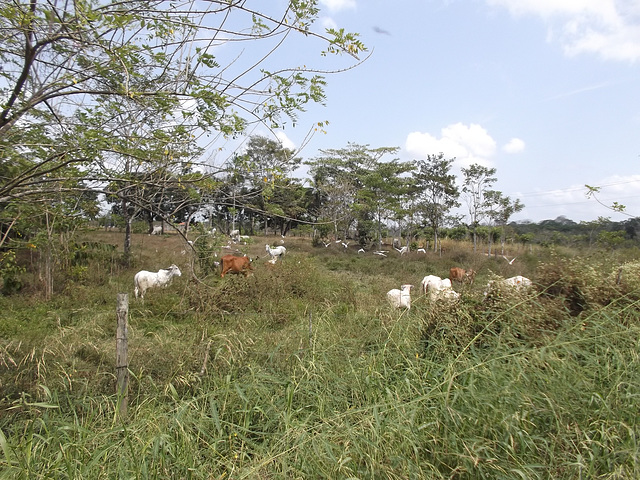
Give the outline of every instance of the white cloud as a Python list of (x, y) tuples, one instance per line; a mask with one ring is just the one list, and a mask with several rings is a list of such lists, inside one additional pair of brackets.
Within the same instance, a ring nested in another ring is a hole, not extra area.
[(559, 15), (574, 15), (593, 14), (601, 16), (610, 15), (615, 9), (614, 0), (487, 0), (487, 4), (491, 6), (501, 6), (508, 9), (512, 14), (516, 15), (533, 14), (548, 18)]
[(635, 0), (486, 0), (488, 5), (496, 7), (505, 7), (512, 15), (534, 15), (543, 18), (547, 23), (551, 33), (548, 38), (552, 41), (558, 40), (568, 55), (587, 53), (597, 54), (606, 59), (622, 61), (640, 61), (640, 4)]
[(330, 17), (323, 17), (320, 19), (320, 23), (324, 30), (325, 29), (332, 29), (337, 30), (338, 26), (336, 22)]
[(296, 147), (293, 141), (291, 141), (285, 133), (284, 131), (280, 130), (279, 130), (275, 132), (275, 133), (278, 140), (281, 144), (284, 147), (295, 151)]
[(490, 167), (490, 159), (496, 152), (496, 143), (483, 127), (477, 124), (465, 125), (460, 122), (443, 128), (441, 132), (441, 137), (437, 138), (428, 133), (418, 132), (412, 132), (407, 136), (405, 147), (408, 153), (420, 158), (425, 158), (429, 155), (436, 155), (442, 152), (448, 158), (456, 157), (456, 165), (466, 167), (475, 163)]
[(510, 154), (520, 153), (520, 152), (524, 151), (525, 147), (525, 142), (518, 138), (512, 138), (507, 144), (502, 147), (503, 151)]
[[(587, 189), (584, 184), (572, 184), (563, 189), (547, 191), (537, 189), (527, 192), (512, 192), (509, 196), (520, 199), (525, 205), (524, 211), (514, 215), (514, 220), (529, 220), (537, 222), (547, 219), (553, 219), (559, 216), (565, 216), (570, 219), (577, 222), (582, 220), (586, 221), (595, 220), (599, 217), (608, 217), (615, 221), (620, 221), (640, 215), (640, 175), (634, 175), (626, 176), (615, 175), (593, 181), (589, 184), (600, 187), (600, 191), (596, 195), (598, 199), (587, 197)], [(625, 206), (625, 213), (617, 213), (610, 208), (615, 202)]]
[(327, 7), (330, 12), (337, 12), (346, 9), (356, 9), (356, 0), (321, 0), (320, 2), (322, 5)]

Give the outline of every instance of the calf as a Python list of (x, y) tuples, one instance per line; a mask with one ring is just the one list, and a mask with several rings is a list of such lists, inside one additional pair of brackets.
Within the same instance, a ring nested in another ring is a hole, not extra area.
[(476, 272), (472, 269), (467, 270), (457, 267), (451, 267), (449, 278), (451, 282), (456, 281), (460, 283), (467, 282), (473, 284)]
[(221, 273), (221, 278), (224, 278), (225, 274), (228, 273), (238, 274), (242, 273), (245, 277), (249, 275), (251, 270), (253, 270), (250, 259), (246, 256), (240, 257), (232, 255), (226, 255), (221, 258), (221, 264), (222, 268)]
[(278, 258), (282, 259), (286, 253), (286, 247), (282, 246), (278, 246), (274, 248), (271, 248), (267, 243), (266, 246), (266, 251), (269, 255), (271, 258), (272, 264), (276, 262)]

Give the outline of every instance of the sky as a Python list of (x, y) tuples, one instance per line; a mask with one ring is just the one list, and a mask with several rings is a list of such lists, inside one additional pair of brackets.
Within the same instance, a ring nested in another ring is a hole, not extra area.
[[(278, 133), (286, 147), (300, 148), (312, 123), (327, 120), (326, 133), (316, 134), (298, 154), (306, 159), (319, 155), (321, 149), (344, 148), (349, 142), (372, 147), (400, 147), (397, 157), (405, 162), (444, 152), (446, 158), (456, 158), (453, 171), (461, 181), (460, 168), (476, 163), (496, 169), (495, 189), (526, 206), (510, 220), (538, 222), (564, 216), (576, 222), (608, 217), (617, 222), (640, 214), (640, 2), (636, 0), (395, 0), (320, 0), (321, 16), (315, 28), (333, 27), (359, 33), (370, 55), (360, 66), (328, 77), (325, 106), (315, 105), (299, 116), (298, 126)], [(612, 211), (588, 196), (586, 185), (601, 187), (597, 198), (607, 206), (616, 202), (626, 206), (625, 214)]]

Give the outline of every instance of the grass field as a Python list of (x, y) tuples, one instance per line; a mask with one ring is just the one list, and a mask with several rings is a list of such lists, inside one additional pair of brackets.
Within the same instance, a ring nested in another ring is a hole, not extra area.
[[(278, 244), (279, 237), (257, 237), (241, 250), (256, 259), (254, 276), (220, 276), (203, 268), (210, 258), (194, 264), (195, 255), (176, 235), (134, 237), (134, 267), (125, 269), (115, 256), (94, 256), (57, 281), (55, 297), (45, 301), (38, 292), (35, 273), (20, 294), (0, 298), (0, 478), (310, 479), (319, 478), (404, 479), (547, 479), (640, 478), (640, 268), (633, 260), (638, 252), (509, 251), (515, 263), (474, 253), (466, 244), (447, 244), (444, 255), (390, 252), (387, 258), (331, 246), (313, 247), (309, 238), (286, 239), (287, 257), (273, 267), (266, 265), (265, 243)], [(462, 297), (458, 304), (433, 304), (415, 288), (410, 312), (390, 308), (385, 292), (407, 282), (418, 286), (426, 274), (445, 276), (452, 265), (478, 270), (475, 285), (455, 285)], [(117, 416), (115, 389), (116, 294), (129, 292), (129, 408), (126, 420)], [(183, 272), (166, 290), (148, 290), (144, 303), (133, 299), (133, 276), (138, 269), (156, 270), (176, 263)], [(484, 286), (494, 275), (509, 276), (522, 274), (535, 281), (535, 290), (521, 294), (503, 291), (484, 298)], [(120, 246), (121, 233), (92, 232), (87, 238)], [(197, 254), (205, 251), (196, 241)]]

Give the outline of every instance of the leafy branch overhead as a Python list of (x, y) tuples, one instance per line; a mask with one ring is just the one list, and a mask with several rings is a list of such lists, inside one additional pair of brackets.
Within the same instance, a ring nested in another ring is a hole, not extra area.
[[(310, 102), (324, 102), (325, 74), (337, 70), (321, 58), (328, 51), (355, 57), (366, 49), (356, 34), (339, 31), (318, 32), (313, 28), (319, 14), (315, 1), (292, 1), (283, 6), (262, 2), (230, 2), (222, 0), (185, 5), (159, 1), (105, 1), (51, 2), (32, 0), (28, 2), (3, 2), (0, 8), (0, 29), (3, 33), (0, 43), (0, 97), (4, 100), (0, 107), (0, 203), (40, 194), (35, 185), (45, 186), (45, 176), (85, 176), (84, 188), (95, 188), (103, 175), (105, 184), (131, 170), (117, 165), (171, 168), (178, 173), (186, 161), (193, 167), (206, 163), (203, 146), (245, 133), (248, 126), (261, 123), (272, 129), (296, 121), (296, 116)], [(285, 49), (302, 41), (318, 46), (318, 65), (311, 66), (314, 57), (305, 59), (306, 65), (292, 64)], [(67, 168), (79, 166), (74, 175)]]
[(624, 210), (626, 210), (626, 206), (615, 201), (610, 205), (603, 203), (599, 198), (597, 194), (600, 193), (601, 188), (588, 185), (584, 186), (588, 189), (586, 194), (587, 198), (592, 198), (596, 200), (599, 204), (615, 212), (622, 213), (630, 217), (634, 217), (634, 215), (629, 214)]

